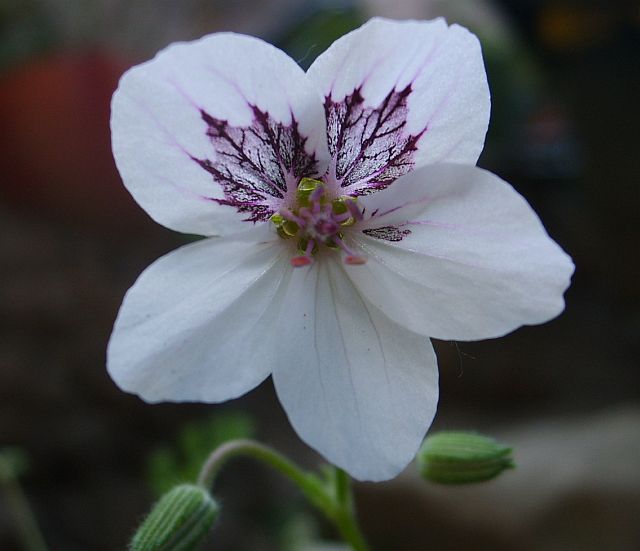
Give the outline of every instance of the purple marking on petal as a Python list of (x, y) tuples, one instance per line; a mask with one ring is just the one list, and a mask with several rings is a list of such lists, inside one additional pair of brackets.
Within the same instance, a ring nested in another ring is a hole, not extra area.
[(288, 191), (295, 188), (301, 178), (318, 176), (315, 155), (310, 155), (305, 151), (306, 137), (300, 134), (297, 123), (292, 113), (292, 122), (288, 125), (277, 122), (266, 112), (251, 106), (254, 116), (252, 123), (246, 127), (233, 127), (225, 120), (218, 119), (201, 110), (201, 117), (207, 125), (207, 134), (216, 153), (214, 160), (193, 158), (204, 169), (212, 175), (214, 180), (222, 186), (225, 199), (213, 199), (220, 204), (234, 207), (240, 212), (249, 214), (247, 221), (257, 222), (267, 220), (280, 206)]
[(362, 233), (374, 238), (394, 242), (398, 242), (408, 235), (412, 233), (410, 229), (401, 229), (397, 226), (388, 225), (376, 228), (371, 228), (362, 230)]
[(409, 85), (401, 91), (392, 90), (377, 108), (365, 107), (361, 88), (357, 88), (340, 102), (334, 102), (329, 95), (325, 99), (325, 112), (327, 120), (328, 145), (333, 161), (329, 170), (333, 172), (332, 176), (348, 194), (356, 196), (369, 194), (387, 187), (401, 176), (412, 170), (417, 143), (427, 128), (416, 134), (408, 134), (405, 130), (408, 112), (407, 101), (412, 89)]

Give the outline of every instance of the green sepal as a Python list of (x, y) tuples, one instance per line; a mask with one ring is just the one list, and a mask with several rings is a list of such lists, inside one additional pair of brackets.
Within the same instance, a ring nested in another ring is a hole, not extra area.
[(505, 470), (515, 466), (511, 456), (512, 448), (500, 443), (494, 439), (477, 433), (460, 431), (448, 431), (434, 434), (425, 439), (417, 456), (417, 460), (421, 476), (427, 480), (443, 484), (464, 484), (480, 482), (490, 480), (496, 477)]
[(219, 512), (219, 506), (204, 488), (191, 484), (184, 484), (175, 487), (160, 498), (133, 537), (129, 547), (129, 551), (194, 551), (205, 539), (212, 527)]

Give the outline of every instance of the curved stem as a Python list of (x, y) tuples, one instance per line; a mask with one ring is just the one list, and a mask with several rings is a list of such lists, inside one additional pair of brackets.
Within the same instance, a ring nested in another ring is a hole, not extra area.
[(209, 457), (200, 472), (197, 483), (202, 486), (207, 487), (211, 486), (215, 478), (226, 462), (234, 457), (243, 455), (264, 461), (283, 474), (297, 483), (305, 474), (286, 458), (271, 448), (257, 442), (247, 439), (238, 439), (226, 443), (218, 447)]
[(368, 547), (358, 527), (354, 514), (353, 499), (349, 477), (342, 469), (336, 469), (333, 479), (334, 487), (330, 488), (314, 474), (303, 470), (277, 451), (256, 441), (245, 439), (240, 439), (225, 443), (216, 449), (209, 457), (201, 469), (197, 484), (209, 490), (222, 467), (231, 459), (240, 456), (251, 457), (265, 463), (295, 483), (311, 503), (335, 524), (345, 541), (356, 551), (368, 551)]
[(248, 456), (263, 462), (294, 482), (313, 503), (325, 513), (331, 499), (322, 493), (316, 478), (301, 469), (287, 458), (275, 450), (258, 442), (247, 439), (238, 439), (226, 443), (217, 448), (209, 457), (202, 468), (197, 481), (198, 485), (209, 489), (213, 484), (214, 480), (223, 466), (232, 458), (240, 456)]

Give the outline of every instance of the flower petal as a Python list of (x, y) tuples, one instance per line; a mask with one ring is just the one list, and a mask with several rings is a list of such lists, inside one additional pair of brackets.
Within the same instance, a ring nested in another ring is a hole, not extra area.
[(394, 186), (363, 200), (369, 217), (364, 223), (363, 233), (356, 238), (367, 260), (366, 264), (347, 271), (357, 288), (376, 306), (401, 325), (419, 333), (442, 339), (473, 340), (501, 336), (522, 325), (542, 323), (559, 315), (564, 308), (563, 294), (569, 284), (574, 267), (572, 261), (548, 235), (531, 207), (510, 185), (491, 173), (473, 166), (444, 164), (425, 167), (401, 178)]
[(280, 333), (288, 338), (280, 341), (279, 362), (273, 374), (276, 390), (293, 426), (303, 440), (316, 449), (332, 463), (346, 470), (357, 479), (378, 481), (392, 478), (412, 460), (435, 413), (438, 395), (436, 358), (429, 340), (399, 327), (361, 297), (345, 275), (338, 260), (325, 257), (311, 267), (294, 270), (283, 307)]
[(457, 24), (448, 27), (444, 20), (400, 22), (376, 18), (336, 41), (308, 70), (309, 77), (315, 82), (325, 99), (330, 153), (334, 159), (332, 169), (337, 180), (348, 194), (361, 195), (383, 188), (413, 168), (437, 162), (451, 162), (475, 164), (482, 149), (488, 124), (490, 107), (489, 91), (479, 43), (475, 36)]
[(248, 234), (255, 234), (256, 230), (243, 233), (243, 239), (213, 238), (185, 246), (162, 257), (146, 269), (128, 292), (119, 313), (108, 347), (108, 369), (112, 378), (123, 390), (137, 394), (147, 401), (188, 401), (219, 402), (239, 396), (258, 385), (270, 373), (275, 362), (273, 302), (289, 264), (280, 257), (281, 243), (248, 240)]
[(240, 223), (243, 219), (253, 221), (263, 220), (276, 210), (292, 181), (296, 184), (301, 176), (313, 176), (319, 171), (318, 160), (327, 159), (324, 114), (319, 96), (300, 67), (282, 51), (258, 39), (230, 33), (208, 35), (196, 42), (175, 44), (160, 52), (153, 60), (128, 70), (113, 97), (111, 122), (114, 157), (125, 184), (136, 200), (156, 221), (175, 230), (203, 235), (228, 234), (251, 225)]

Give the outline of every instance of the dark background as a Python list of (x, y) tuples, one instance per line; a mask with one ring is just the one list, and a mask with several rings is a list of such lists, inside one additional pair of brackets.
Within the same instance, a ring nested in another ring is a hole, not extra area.
[[(442, 397), (434, 428), (477, 429), (515, 444), (518, 469), (489, 484), (465, 488), (440, 488), (420, 480), (412, 466), (394, 482), (356, 486), (362, 524), (375, 550), (634, 550), (640, 548), (640, 369), (639, 217), (640, 207), (640, 6), (637, 2), (502, 1), (314, 1), (125, 1), (3, 0), (0, 9), (0, 446), (18, 446), (29, 455), (29, 467), (21, 479), (51, 550), (121, 550), (173, 465), (165, 456), (184, 435), (185, 423), (197, 434), (213, 415), (248, 414), (257, 436), (313, 468), (320, 459), (297, 439), (279, 406), (270, 381), (243, 398), (224, 405), (149, 405), (118, 390), (105, 372), (105, 347), (123, 294), (150, 261), (184, 243), (185, 237), (155, 225), (127, 194), (112, 163), (108, 125), (110, 98), (123, 69), (148, 58), (171, 41), (195, 38), (211, 31), (230, 30), (258, 35), (282, 47), (305, 67), (334, 39), (374, 14), (425, 19), (442, 14), (471, 28), (482, 40), (492, 96), (492, 121), (481, 163), (509, 181), (533, 204), (550, 233), (573, 257), (577, 267), (564, 315), (546, 325), (523, 328), (502, 339), (473, 343), (438, 342)], [(252, 463), (240, 461), (225, 471), (216, 490), (224, 510), (210, 541), (210, 549), (246, 550), (307, 549), (306, 535), (331, 540), (336, 534), (310, 511), (289, 484)], [(0, 550), (21, 549), (10, 512), (0, 493)]]

